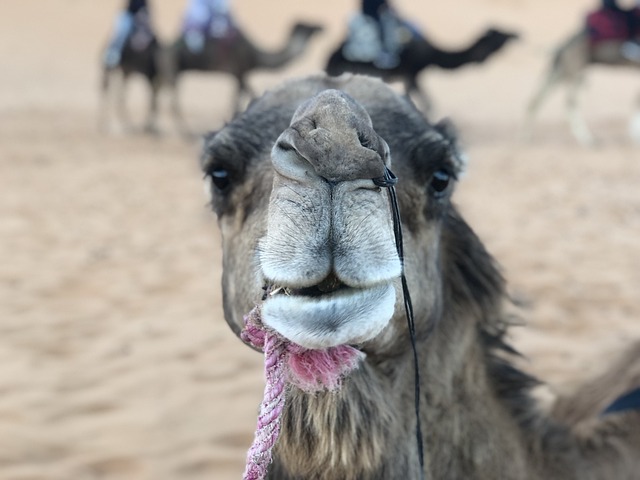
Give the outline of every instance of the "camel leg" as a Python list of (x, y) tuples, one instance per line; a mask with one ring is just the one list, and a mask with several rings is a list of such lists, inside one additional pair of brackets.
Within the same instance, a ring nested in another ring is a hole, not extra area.
[(237, 86), (235, 99), (234, 104), (234, 117), (240, 113), (244, 110), (244, 105), (243, 100), (245, 96), (249, 101), (255, 97), (255, 93), (243, 77), (237, 77)]
[(117, 103), (116, 101), (118, 117), (124, 130), (128, 132), (132, 130), (132, 123), (131, 123), (126, 104), (126, 90), (128, 75), (123, 73), (120, 80), (120, 84), (117, 93)]
[(596, 142), (585, 120), (580, 111), (579, 104), (579, 95), (583, 82), (583, 77), (577, 77), (569, 86), (567, 96), (567, 111), (568, 119), (572, 133), (579, 143), (585, 146), (593, 146)]
[(425, 116), (429, 116), (433, 111), (433, 104), (430, 98), (424, 90), (420, 88), (415, 77), (411, 77), (405, 81), (405, 90), (407, 97), (416, 99), (415, 103), (418, 107), (425, 115)]
[(145, 130), (147, 133), (156, 134), (158, 133), (157, 123), (158, 107), (159, 81), (156, 79), (149, 79), (150, 93), (149, 106), (149, 110), (147, 118), (145, 125)]
[(640, 93), (636, 100), (636, 105), (635, 112), (630, 123), (629, 128), (629, 133), (631, 138), (634, 143), (640, 146)]
[(180, 102), (179, 93), (179, 82), (177, 77), (170, 82), (169, 86), (171, 93), (171, 111), (177, 130), (183, 137), (187, 138), (191, 137), (191, 133), (184, 119)]
[(545, 78), (543, 82), (529, 103), (527, 107), (524, 124), (521, 137), (526, 141), (531, 141), (533, 134), (533, 124), (539, 110), (551, 91), (560, 83), (561, 78), (557, 71), (552, 69)]
[(109, 127), (109, 113), (110, 99), (112, 76), (113, 72), (106, 68), (103, 68), (100, 90), (100, 103), (98, 121), (98, 130), (102, 132), (107, 132)]

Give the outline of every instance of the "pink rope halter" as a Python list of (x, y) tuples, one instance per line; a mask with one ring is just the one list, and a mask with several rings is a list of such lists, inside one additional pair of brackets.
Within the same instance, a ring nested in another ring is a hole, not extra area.
[(365, 354), (351, 346), (343, 345), (322, 350), (310, 350), (291, 342), (262, 324), (259, 305), (245, 317), (245, 327), (241, 334), (242, 339), (257, 348), (263, 350), (265, 357), (265, 377), (266, 381), (263, 399), (260, 408), (254, 440), (248, 452), (243, 480), (265, 480), (272, 457), (272, 452), (280, 433), (281, 419), (284, 408), (287, 382), (302, 390), (310, 393), (322, 390), (335, 391), (340, 388), (342, 378), (358, 366)]

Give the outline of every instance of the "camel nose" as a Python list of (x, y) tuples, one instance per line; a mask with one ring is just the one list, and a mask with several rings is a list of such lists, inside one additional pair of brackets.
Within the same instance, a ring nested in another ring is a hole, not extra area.
[(386, 143), (373, 129), (371, 120), (365, 109), (352, 98), (343, 92), (335, 90), (325, 90), (303, 104), (296, 111), (289, 127), (279, 137), (272, 151), (272, 161), (276, 172), (285, 177), (300, 181), (309, 181), (314, 174), (332, 183), (383, 177), (389, 157), (389, 149)]
[(320, 284), (333, 272), (340, 281), (349, 287), (366, 288), (384, 283), (398, 276), (401, 269), (395, 246), (387, 196), (371, 179), (383, 177), (389, 157), (388, 145), (373, 131), (371, 119), (364, 108), (344, 93), (328, 89), (299, 107), (293, 117), (290, 127), (283, 132), (272, 150), (272, 161), (275, 172), (268, 214), (266, 234), (260, 245), (260, 266), (266, 278), (281, 286), (304, 288)]

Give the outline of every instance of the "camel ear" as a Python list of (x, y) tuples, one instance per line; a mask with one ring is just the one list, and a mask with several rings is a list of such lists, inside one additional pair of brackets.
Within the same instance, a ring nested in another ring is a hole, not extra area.
[(206, 172), (209, 159), (211, 155), (209, 151), (211, 145), (218, 131), (209, 131), (201, 136), (200, 142), (200, 153), (201, 151), (200, 160), (200, 166), (202, 170)]
[(452, 121), (445, 118), (434, 125), (435, 130), (442, 135), (444, 139), (448, 144), (452, 160), (453, 163), (456, 169), (456, 175), (459, 179), (464, 174), (468, 162), (468, 158), (459, 142), (457, 130)]
[(210, 131), (205, 133), (201, 136), (202, 146), (205, 147), (210, 144), (210, 142), (214, 139), (218, 132), (219, 131)]

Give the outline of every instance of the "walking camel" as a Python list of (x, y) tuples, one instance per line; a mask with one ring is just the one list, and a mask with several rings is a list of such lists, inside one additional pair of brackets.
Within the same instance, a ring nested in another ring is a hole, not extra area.
[(227, 73), (233, 76), (236, 82), (236, 91), (233, 105), (234, 113), (240, 112), (243, 102), (255, 96), (247, 81), (248, 74), (255, 70), (262, 69), (273, 70), (281, 68), (300, 56), (307, 48), (312, 37), (321, 31), (322, 27), (312, 24), (296, 23), (292, 28), (285, 44), (281, 49), (273, 52), (262, 50), (249, 39), (243, 32), (236, 28), (224, 38), (208, 38), (201, 52), (195, 53), (190, 50), (182, 36), (168, 48), (165, 58), (166, 79), (172, 91), (172, 111), (178, 126), (183, 132), (187, 130), (179, 103), (178, 84), (183, 74), (188, 71), (215, 72)]
[(106, 130), (109, 122), (110, 110), (112, 103), (110, 97), (115, 96), (116, 102), (116, 111), (119, 122), (126, 130), (132, 130), (133, 126), (127, 110), (126, 99), (126, 90), (128, 82), (133, 75), (141, 75), (149, 86), (149, 103), (147, 116), (143, 130), (149, 133), (157, 133), (157, 126), (158, 96), (161, 85), (160, 57), (162, 47), (155, 36), (146, 28), (139, 28), (137, 25), (124, 46), (118, 66), (108, 67), (102, 61), (101, 100), (99, 126), (100, 130)]
[[(289, 82), (259, 98), (221, 130), (206, 137), (201, 163), (210, 184), (213, 205), (223, 237), (223, 302), (226, 321), (238, 336), (245, 325), (243, 317), (258, 304), (263, 326), (310, 350), (352, 344), (367, 357), (346, 377), (339, 391), (311, 393), (289, 385), (268, 479), (419, 479), (413, 362), (399, 278), (403, 266), (395, 247), (390, 198), (378, 180), (389, 166), (398, 177), (397, 193), (404, 237), (404, 271), (413, 302), (418, 361), (421, 370), (420, 397), (425, 458), (423, 471), (426, 479), (582, 480), (637, 479), (640, 468), (640, 411), (618, 405), (617, 412), (598, 416), (619, 395), (640, 384), (640, 345), (608, 375), (564, 403), (573, 406), (544, 415), (529, 391), (537, 381), (513, 366), (505, 336), (509, 323), (505, 283), (492, 258), (450, 201), (456, 179), (464, 165), (450, 126), (430, 124), (410, 103), (379, 80), (354, 74), (334, 78), (321, 75)], [(562, 411), (582, 413), (565, 420)]]
[[(580, 111), (579, 94), (588, 69), (593, 66), (598, 65), (617, 67), (628, 67), (640, 69), (640, 62), (629, 60), (623, 56), (621, 47), (624, 40), (613, 40), (590, 45), (588, 34), (585, 30), (581, 30), (562, 43), (557, 49), (552, 59), (551, 64), (541, 85), (530, 102), (527, 108), (524, 133), (527, 138), (532, 137), (533, 123), (537, 113), (551, 91), (560, 84), (566, 84), (567, 91), (566, 98), (566, 112), (571, 131), (575, 139), (580, 143), (586, 146), (591, 146), (596, 142), (592, 133)], [(640, 93), (636, 102), (636, 111), (629, 125), (629, 131), (631, 136), (636, 143), (640, 143)]]
[(403, 45), (399, 55), (399, 64), (393, 68), (386, 69), (380, 68), (372, 62), (363, 62), (346, 59), (343, 53), (346, 42), (344, 42), (334, 51), (330, 55), (325, 69), (328, 74), (335, 76), (346, 72), (366, 74), (381, 78), (386, 81), (392, 81), (401, 80), (404, 84), (406, 94), (414, 96), (418, 104), (425, 112), (429, 112), (432, 106), (428, 96), (424, 90), (419, 87), (418, 76), (425, 70), (432, 67), (437, 67), (448, 70), (457, 69), (470, 64), (483, 63), (492, 55), (500, 50), (510, 41), (517, 38), (516, 34), (491, 28), (486, 31), (477, 39), (466, 48), (452, 51), (443, 49), (437, 46), (406, 24), (402, 24), (399, 28), (403, 31), (397, 36), (404, 39)]

